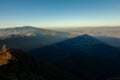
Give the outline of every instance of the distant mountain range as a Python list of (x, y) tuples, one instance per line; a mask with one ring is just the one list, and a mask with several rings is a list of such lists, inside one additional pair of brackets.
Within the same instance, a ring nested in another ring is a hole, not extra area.
[(9, 38), (11, 36), (23, 36), (27, 37), (32, 36), (48, 36), (46, 35), (55, 36), (62, 36), (60, 35), (66, 36), (69, 34), (66, 32), (53, 31), (51, 30), (38, 28), (30, 26), (22, 26), (22, 27), (8, 28), (4, 29), (0, 29), (0, 37), (3, 38)]
[(7, 46), (11, 47), (16, 48), (27, 50), (28, 50), (41, 47), (46, 45), (50, 45), (50, 44), (58, 42), (66, 39), (70, 37), (70, 34), (66, 32), (61, 32), (55, 31), (44, 29), (42, 29), (30, 26), (25, 26), (21, 27), (11, 28), (4, 29), (0, 29), (0, 37), (1, 35), (0, 40), (0, 45), (7, 44)]

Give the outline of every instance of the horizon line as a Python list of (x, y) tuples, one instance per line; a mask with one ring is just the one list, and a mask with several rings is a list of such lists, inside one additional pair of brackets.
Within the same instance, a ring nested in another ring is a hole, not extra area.
[(17, 26), (5, 27), (0, 27), (0, 29), (15, 28), (20, 27), (32, 27), (41, 28), (45, 29), (43, 28), (47, 29), (58, 28), (97, 28), (110, 27), (120, 27), (120, 25), (116, 26), (75, 26), (71, 27), (73, 26), (62, 27), (64, 26), (60, 27), (51, 27), (45, 26), (47, 27), (43, 26), (45, 27), (35, 26), (29, 25), (25, 25), (23, 26)]

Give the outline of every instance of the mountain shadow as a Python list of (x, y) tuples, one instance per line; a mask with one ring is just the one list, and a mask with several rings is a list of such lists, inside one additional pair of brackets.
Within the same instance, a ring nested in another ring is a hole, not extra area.
[(95, 36), (96, 38), (110, 45), (120, 49), (120, 44), (119, 46), (120, 42), (120, 38), (119, 37), (109, 36)]
[(50, 45), (45, 47), (34, 49), (28, 52), (31, 54), (28, 54), (25, 52), (21, 50), (12, 48), (6, 48), (5, 44), (2, 49), (1, 51), (0, 49), (0, 79), (3, 80), (15, 80), (13, 79), (22, 80), (106, 80), (118, 78), (120, 77), (120, 53), (119, 49), (111, 46), (89, 35), (85, 34), (86, 35), (79, 36), (66, 40)]
[[(41, 48), (39, 48), (31, 51), (30, 50), (32, 56), (33, 55), (37, 60), (42, 61), (47, 61), (56, 64), (58, 68), (59, 67), (65, 70), (66, 71), (71, 73), (79, 77), (80, 75), (83, 79), (94, 80), (94, 79), (97, 80), (106, 79), (110, 77), (119, 77), (120, 75), (120, 71), (119, 67), (120, 63), (119, 64), (120, 58), (120, 50), (105, 43), (89, 35), (85, 34), (85, 35), (80, 36), (70, 39), (64, 41), (48, 46)], [(34, 54), (32, 54), (33, 53), (34, 51)]]

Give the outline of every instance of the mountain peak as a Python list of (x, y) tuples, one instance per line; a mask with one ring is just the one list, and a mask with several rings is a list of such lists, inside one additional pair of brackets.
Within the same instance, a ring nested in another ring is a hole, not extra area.
[(27, 28), (32, 27), (34, 26), (32, 26), (21, 26), (24, 27), (29, 27)]
[(14, 27), (17, 29), (32, 29), (37, 27), (29, 26), (22, 26), (20, 27)]
[(76, 39), (77, 37), (80, 38), (95, 38), (93, 36), (86, 34), (82, 34), (84, 35), (77, 36)]
[(85, 35), (78, 36), (71, 39), (65, 40), (64, 43), (68, 44), (72, 45), (71, 44), (75, 46), (73, 47), (77, 46), (75, 47), (80, 46), (86, 46), (90, 45), (88, 46), (98, 44), (104, 43), (103, 42), (95, 38), (94, 37), (87, 34), (83, 34)]
[(87, 34), (83, 34), (82, 36), (93, 37)]
[(91, 40), (96, 41), (96, 40), (99, 41), (97, 39), (90, 35), (86, 34), (82, 35), (72, 38), (75, 40), (85, 41), (83, 42), (87, 41), (93, 41)]

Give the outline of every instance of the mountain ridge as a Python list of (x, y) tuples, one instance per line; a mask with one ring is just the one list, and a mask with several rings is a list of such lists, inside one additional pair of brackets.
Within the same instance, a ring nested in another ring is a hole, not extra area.
[[(51, 30), (38, 28), (30, 26), (25, 26), (21, 27), (13, 28), (4, 29), (0, 29), (0, 34), (1, 32), (0, 36), (1, 34), (0, 41), (0, 45), (6, 44), (10, 47), (23, 49), (22, 48), (25, 50), (28, 50), (44, 46), (54, 43), (64, 40), (70, 37), (69, 34), (70, 33), (63, 32), (53, 31)], [(16, 44), (17, 42), (17, 46)]]
[(14, 35), (16, 35), (21, 36), (19, 35), (24, 36), (29, 36), (27, 37), (31, 36), (35, 36), (40, 35), (38, 36), (43, 35), (49, 35), (54, 36), (59, 35), (60, 36), (62, 34), (67, 35), (70, 33), (64, 32), (54, 31), (52, 30), (39, 28), (31, 26), (24, 26), (20, 27), (10, 28), (0, 29), (0, 34), (1, 32), (0, 37), (4, 37)]

